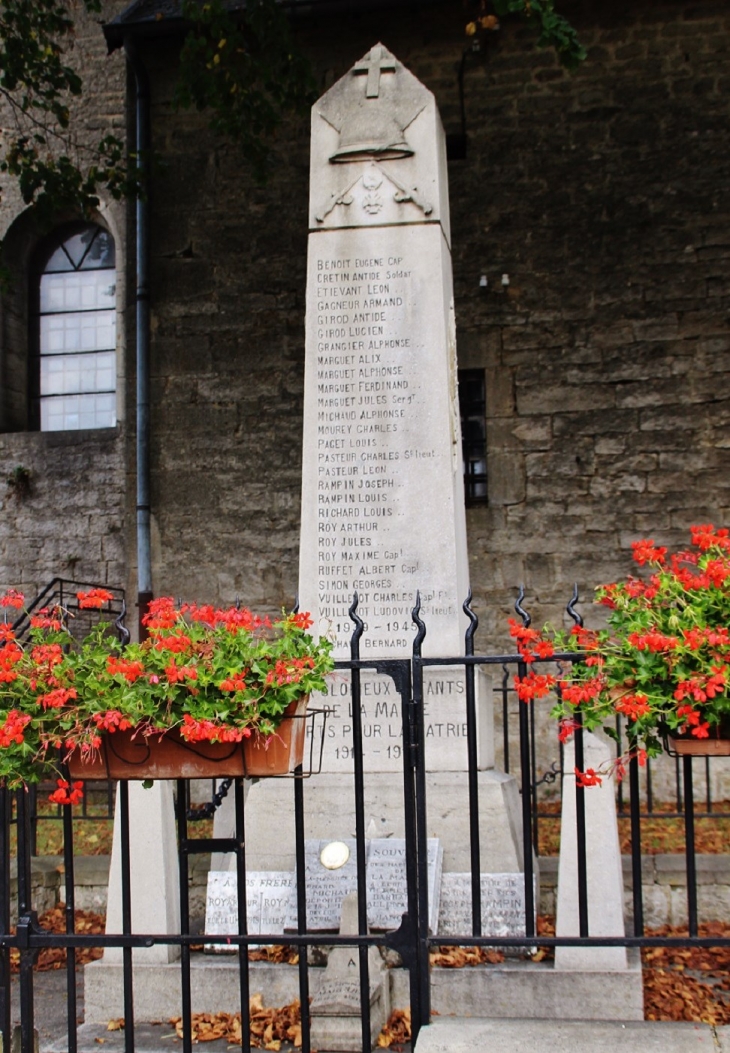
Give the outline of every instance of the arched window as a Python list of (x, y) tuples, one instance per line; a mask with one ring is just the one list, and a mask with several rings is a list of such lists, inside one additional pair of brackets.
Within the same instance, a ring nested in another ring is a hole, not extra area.
[(71, 430), (114, 427), (116, 420), (116, 295), (115, 248), (113, 238), (106, 230), (95, 224), (73, 224), (60, 229), (52, 239), (44, 244), (33, 279), (36, 313), (32, 321), (31, 344), (35, 351), (31, 376), (31, 419), (35, 427), (43, 431)]

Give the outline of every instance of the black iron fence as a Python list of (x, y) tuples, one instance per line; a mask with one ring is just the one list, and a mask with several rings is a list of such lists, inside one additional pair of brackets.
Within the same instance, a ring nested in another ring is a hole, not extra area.
[[(124, 589), (61, 578), (53, 578), (29, 604), (13, 626), (21, 640), (30, 626), (30, 617), (41, 609), (60, 607), (67, 612), (67, 623), (77, 639), (83, 637), (99, 617), (116, 620), (123, 618), (126, 610)], [(554, 816), (554, 811), (545, 811), (546, 800), (552, 803), (562, 792), (563, 748), (554, 736), (549, 757), (540, 747), (536, 724), (538, 709), (534, 704), (530, 709), (528, 727), (531, 770), (532, 834), (534, 851), (538, 851), (540, 819)], [(682, 764), (676, 756), (667, 775), (668, 758), (662, 759), (658, 793), (655, 763), (649, 758), (640, 773), (642, 818), (651, 818), (659, 822), (683, 818), (685, 810)], [(500, 765), (507, 774), (513, 766), (513, 758), (520, 753), (520, 735), (511, 727), (510, 716), (518, 710), (513, 682), (515, 671), (508, 661), (501, 666), (494, 691), (495, 707), (501, 712), (502, 734)], [(730, 819), (726, 800), (715, 801), (713, 794), (713, 770), (723, 764), (708, 757), (696, 760), (693, 769), (693, 798), (695, 802), (695, 818)], [(114, 819), (114, 783), (100, 780), (88, 786), (82, 802), (74, 811), (74, 821)], [(29, 788), (32, 855), (36, 855), (38, 822), (62, 822), (62, 806), (48, 807), (45, 802), (47, 786)], [(101, 611), (80, 608), (77, 592), (102, 587), (113, 595)], [(216, 808), (216, 788), (213, 784), (208, 806), (197, 803), (188, 812), (189, 821), (211, 818)], [(616, 755), (621, 756), (628, 748), (623, 718), (616, 716)], [(629, 797), (621, 782), (617, 791), (617, 805), (620, 816), (630, 815)], [(574, 621), (580, 620), (575, 608), (579, 600), (577, 587), (566, 610)], [(517, 604), (524, 618), (530, 617), (520, 606), (525, 597), (523, 590)]]
[[(242, 779), (234, 779), (235, 833), (226, 839), (189, 837), (189, 786), (183, 779), (177, 783), (176, 814), (180, 897), (179, 933), (133, 931), (128, 784), (120, 783), (119, 816), (121, 843), (121, 932), (90, 936), (75, 932), (75, 889), (71, 807), (63, 807), (66, 933), (50, 933), (40, 928), (31, 895), (32, 817), (29, 794), (0, 788), (0, 1029), (6, 1050), (10, 1050), (15, 1018), (19, 1053), (33, 1053), (36, 1018), (43, 1008), (36, 1004), (34, 961), (43, 948), (66, 949), (67, 1053), (78, 1051), (76, 948), (122, 949), (124, 1040), (126, 1053), (135, 1049), (134, 949), (162, 945), (177, 946), (183, 1051), (189, 1053), (193, 1046), (191, 959), (201, 942), (237, 947), (238, 1005), (232, 1008), (241, 1013), (241, 1048), (249, 1050), (251, 971), (248, 952), (251, 945), (292, 946), (300, 950), (297, 968), (303, 1053), (311, 1050), (310, 995), (316, 991), (322, 966), (310, 964), (311, 948), (348, 946), (356, 952), (359, 978), (359, 1019), (363, 1052), (371, 1048), (370, 948), (374, 946), (396, 953), (407, 973), (413, 1040), (431, 1016), (431, 951), (444, 943), (464, 947), (500, 948), (529, 954), (534, 947), (579, 947), (730, 946), (730, 938), (699, 936), (692, 757), (683, 758), (678, 769), (685, 834), (685, 859), (688, 927), (686, 936), (660, 937), (645, 932), (642, 884), (641, 825), (644, 808), (637, 758), (631, 759), (621, 801), (631, 825), (632, 919), (626, 935), (598, 936), (590, 934), (585, 795), (592, 790), (575, 787), (578, 931), (570, 936), (537, 935), (533, 852), (541, 775), (536, 771), (534, 710), (504, 694), (516, 709), (519, 732), (517, 758), (505, 742), (505, 757), (517, 780), (521, 798), (524, 916), (520, 934), (502, 935), (483, 930), (481, 874), (490, 866), (482, 842), (479, 770), (477, 669), (486, 667), (526, 676), (527, 666), (519, 654), (479, 655), (473, 647), (477, 620), (468, 600), (463, 606), (469, 620), (463, 655), (424, 656), (427, 627), (417, 603), (412, 613), (415, 630), (411, 658), (381, 659), (360, 656), (364, 628), (354, 600), (350, 613), (353, 624), (349, 659), (337, 662), (338, 670), (350, 678), (349, 784), (354, 822), (357, 892), (357, 933), (344, 935), (309, 928), (306, 853), (309, 795), (317, 780), (291, 779), (289, 805), (294, 817), (293, 857), (296, 880), (296, 927), (293, 931), (249, 934), (246, 897), (239, 894), (236, 932), (224, 936), (192, 931), (189, 895), (191, 858), (197, 853), (233, 852), (239, 890), (247, 886), (247, 807)], [(465, 931), (445, 936), (429, 930), (429, 786), (426, 760), (425, 685), (430, 670), (457, 670), (464, 681), (463, 714), (466, 742), (466, 788), (462, 807), (468, 816), (471, 920)], [(373, 671), (393, 683), (400, 743), (399, 806), (405, 842), (405, 908), (400, 925), (387, 932), (369, 932), (366, 874), (368, 804), (374, 777), (367, 767), (363, 745), (363, 679)], [(11, 824), (14, 800), (17, 819), (17, 897), (11, 900)], [(583, 732), (579, 726), (575, 738), (575, 764), (583, 771)], [(11, 953), (18, 956), (17, 996), (11, 982)], [(581, 656), (565, 652), (550, 661), (577, 661)]]

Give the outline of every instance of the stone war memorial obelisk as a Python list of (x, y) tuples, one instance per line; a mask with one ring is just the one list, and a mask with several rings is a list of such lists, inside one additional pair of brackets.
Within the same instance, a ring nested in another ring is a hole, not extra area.
[[(428, 629), (423, 654), (434, 657), (463, 655), (468, 571), (458, 399), (445, 138), (433, 95), (381, 44), (377, 44), (312, 107), (299, 606), (314, 617), (313, 632), (333, 636), (337, 658), (349, 658), (353, 624), (347, 613), (356, 592), (365, 629), (361, 642), (362, 659), (409, 658), (415, 633), (411, 612), (420, 591), (422, 617)], [(463, 667), (426, 669), (424, 687), (429, 837), (441, 839), (444, 871), (465, 872), (469, 866), (465, 689)], [(403, 838), (401, 705), (392, 679), (371, 672), (361, 674), (366, 825), (374, 836)], [(326, 697), (313, 700), (329, 710), (322, 772), (306, 782), (306, 834), (309, 839), (346, 839), (354, 836), (353, 762), (349, 672), (335, 673)], [(492, 702), (487, 677), (478, 678), (480, 796), (483, 870), (513, 873), (522, 869), (517, 788), (514, 779), (493, 769)], [(290, 789), (271, 779), (252, 786), (247, 805), (248, 863), (263, 870), (292, 869), (293, 823), (283, 803)], [(277, 844), (269, 836), (271, 814), (277, 815)]]
[(411, 649), (411, 610), (420, 587), (431, 653), (459, 654), (463, 636), (461, 607), (469, 585), (459, 427), (445, 142), (433, 96), (379, 44), (320, 100), (315, 109), (312, 132), (300, 578), (300, 606), (316, 615), (318, 632), (334, 631), (339, 656), (348, 655), (352, 624), (347, 615), (355, 591), (360, 597), (359, 615), (367, 622), (362, 655), (409, 656)]

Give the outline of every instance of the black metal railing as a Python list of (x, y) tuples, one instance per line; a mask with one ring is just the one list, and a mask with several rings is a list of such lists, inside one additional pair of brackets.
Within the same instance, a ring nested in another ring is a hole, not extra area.
[[(66, 625), (73, 636), (77, 638), (84, 636), (98, 619), (100, 614), (114, 622), (125, 614), (125, 592), (123, 588), (92, 582), (87, 582), (55, 577), (31, 600), (26, 605), (23, 611), (13, 622), (13, 628), (18, 639), (22, 641), (30, 630), (32, 617), (44, 609), (52, 610), (59, 608), (66, 613)], [(106, 590), (113, 597), (104, 603), (102, 609), (81, 607), (76, 593), (100, 588)]]
[[(27, 610), (15, 622), (16, 633), (22, 639), (30, 627), (30, 617), (40, 609), (60, 606), (70, 613), (68, 624), (75, 636), (81, 637), (89, 630), (99, 615), (115, 620), (123, 616), (125, 609), (124, 589), (120, 588), (54, 577), (27, 606)], [(640, 774), (641, 817), (668, 822), (685, 816), (682, 769), (679, 758), (664, 758), (662, 784), (665, 788), (658, 798), (655, 792), (655, 762), (648, 758)], [(532, 806), (532, 835), (534, 851), (538, 851), (540, 821), (555, 814), (545, 809), (543, 790), (561, 789), (563, 766), (563, 747), (555, 740), (555, 754), (547, 756), (539, 749), (536, 725), (538, 706), (534, 705), (529, 708), (529, 737), (532, 780), (530, 795)], [(517, 711), (517, 696), (511, 685), (515, 670), (503, 662), (500, 683), (493, 689), (502, 717), (502, 747), (501, 766), (506, 773), (510, 773), (512, 756), (520, 751), (520, 735), (510, 729), (509, 713)], [(695, 810), (695, 818), (730, 819), (730, 812), (713, 799), (713, 769), (722, 763), (708, 757), (695, 762), (693, 770), (693, 798), (704, 806)], [(114, 786), (113, 782), (99, 781), (74, 812), (74, 821), (114, 820)], [(36, 851), (38, 822), (61, 822), (63, 818), (62, 806), (38, 810), (38, 788), (30, 786), (29, 793), (33, 855)], [(101, 612), (79, 608), (77, 592), (101, 587), (106, 588), (114, 595)], [(220, 803), (213, 784), (209, 804), (190, 809), (188, 819), (194, 821), (211, 817)], [(620, 756), (628, 749), (623, 718), (616, 716), (616, 755)], [(629, 816), (629, 804), (624, 784), (619, 783), (617, 794), (619, 816)], [(464, 641), (468, 652), (473, 654), (474, 636), (478, 621), (471, 622)], [(574, 621), (580, 621), (575, 608), (579, 598), (576, 586), (566, 609)], [(516, 605), (525, 619), (531, 617), (520, 607), (525, 595), (522, 591)], [(671, 779), (665, 772), (671, 762)], [(44, 800), (44, 787), (40, 787), (40, 799)]]
[[(181, 920), (179, 933), (133, 931), (130, 873), (130, 823), (128, 783), (120, 783), (119, 816), (121, 847), (122, 932), (88, 936), (74, 931), (74, 863), (71, 807), (63, 806), (66, 933), (54, 934), (40, 929), (33, 906), (31, 883), (31, 817), (27, 794), (0, 787), (0, 1023), (5, 1049), (11, 1048), (14, 1015), (18, 1018), (19, 1053), (33, 1053), (35, 1020), (42, 1008), (35, 1003), (34, 958), (43, 948), (122, 948), (125, 1053), (134, 1053), (135, 1022), (133, 949), (162, 945), (179, 947), (183, 1053), (192, 1052), (191, 956), (195, 945), (228, 943), (236, 947), (243, 1050), (249, 1050), (250, 944), (299, 947), (298, 979), (303, 1053), (310, 1053), (310, 994), (314, 987), (308, 950), (322, 945), (355, 948), (359, 965), (360, 1019), (363, 1051), (370, 1049), (370, 986), (368, 949), (377, 946), (397, 952), (408, 974), (413, 1036), (430, 1020), (430, 954), (439, 944), (519, 950), (527, 955), (537, 942), (546, 947), (583, 947), (730, 946), (730, 937), (700, 937), (694, 835), (693, 758), (685, 757), (679, 769), (682, 808), (676, 813), (684, 820), (688, 931), (686, 936), (659, 937), (645, 932), (641, 864), (641, 821), (646, 812), (637, 759), (632, 757), (622, 800), (631, 824), (633, 907), (631, 929), (625, 936), (594, 936), (590, 932), (585, 797), (591, 790), (575, 787), (579, 933), (571, 936), (537, 936), (533, 851), (539, 810), (538, 791), (545, 780), (537, 771), (535, 710), (506, 691), (505, 728), (516, 706), (519, 733), (517, 761), (505, 738), (505, 765), (512, 765), (521, 793), (522, 851), (524, 866), (524, 933), (502, 936), (483, 931), (481, 877), (484, 852), (480, 839), (481, 798), (478, 771), (478, 703), (475, 671), (483, 666), (524, 676), (528, 669), (520, 654), (477, 655), (473, 644), (478, 621), (468, 598), (463, 607), (469, 623), (461, 656), (427, 656), (428, 628), (417, 600), (412, 615), (415, 631), (410, 658), (362, 658), (361, 643), (365, 630), (355, 597), (349, 613), (353, 624), (349, 658), (337, 661), (337, 670), (350, 676), (351, 720), (349, 727), (351, 753), (350, 796), (355, 828), (358, 932), (350, 936), (311, 930), (307, 923), (306, 833), (311, 782), (292, 779), (290, 805), (294, 815), (293, 859), (296, 878), (296, 932), (249, 933), (245, 895), (238, 896), (238, 931), (226, 936), (192, 933), (189, 891), (191, 857), (199, 852), (234, 852), (239, 890), (246, 887), (246, 806), (242, 780), (234, 779), (235, 833), (230, 838), (189, 838), (189, 783), (178, 781), (176, 806)], [(428, 788), (425, 741), (424, 681), (430, 670), (454, 670), (464, 677), (464, 716), (467, 756), (464, 810), (468, 812), (472, 920), (467, 931), (446, 937), (429, 931), (428, 870)], [(402, 782), (397, 801), (405, 836), (405, 912), (398, 928), (380, 933), (369, 932), (366, 880), (366, 830), (368, 793), (377, 777), (365, 763), (361, 709), (364, 675), (378, 673), (392, 682), (399, 705)], [(67, 1049), (77, 1051), (75, 955), (67, 953)], [(17, 811), (17, 899), (10, 896), (11, 808), (13, 797)], [(11, 949), (19, 953), (18, 1006), (14, 1014), (11, 1006)], [(575, 764), (583, 769), (583, 732), (579, 726), (575, 738)], [(581, 661), (581, 655), (566, 652), (543, 661)], [(521, 593), (516, 610), (529, 625)], [(568, 609), (575, 618), (575, 597)]]
[[(82, 639), (100, 618), (120, 624), (126, 613), (125, 590), (120, 587), (59, 577), (53, 577), (24, 607), (23, 612), (14, 619), (13, 628), (16, 638), (21, 643), (27, 640), (33, 618), (42, 611), (60, 609), (64, 614), (65, 624), (75, 639)], [(80, 808), (75, 811), (73, 817), (75, 821), (113, 819), (114, 787), (110, 782), (101, 781), (92, 785), (85, 794)], [(47, 795), (47, 786), (29, 785), (26, 803), (29, 814), (31, 855), (37, 855), (38, 823), (48, 821), (63, 822), (65, 813), (61, 806), (39, 808), (39, 794), (42, 802)], [(100, 608), (85, 608), (80, 605), (78, 593), (102, 588), (112, 597)], [(3, 613), (6, 620), (9, 614), (6, 608)]]

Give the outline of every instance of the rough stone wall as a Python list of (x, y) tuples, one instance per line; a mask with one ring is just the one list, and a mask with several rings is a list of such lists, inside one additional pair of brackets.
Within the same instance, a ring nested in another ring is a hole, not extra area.
[[(486, 639), (501, 638), (515, 583), (526, 581), (538, 621), (557, 613), (576, 579), (584, 591), (629, 569), (629, 542), (644, 533), (670, 544), (682, 542), (691, 521), (728, 522), (728, 192), (730, 153), (726, 136), (730, 61), (730, 14), (724, 1), (641, 0), (626, 6), (588, 1), (565, 6), (589, 48), (589, 61), (573, 78), (517, 24), (505, 24), (483, 55), (467, 55), (464, 75), (469, 156), (449, 165), (459, 365), (487, 370), (489, 505), (468, 510), (472, 582)], [(253, 184), (235, 150), (212, 140), (202, 115), (176, 113), (171, 102), (176, 45), (156, 42), (143, 47), (152, 77), (154, 143), (162, 162), (152, 185), (152, 481), (154, 590), (206, 600), (234, 598), (271, 609), (293, 600), (297, 577), (309, 118), (294, 121), (275, 146), (275, 169), (265, 188)], [(93, 437), (54, 445), (48, 436), (4, 435), (0, 476), (34, 450), (45, 473), (45, 484), (22, 509), (50, 539), (20, 566), (27, 581), (48, 576), (76, 554), (67, 527), (101, 537), (115, 524), (114, 571), (134, 577), (133, 490), (123, 473), (135, 471), (124, 428), (102, 456)], [(380, 38), (436, 95), (448, 133), (460, 131), (457, 71), (465, 43), (461, 8), (450, 3), (414, 12), (383, 11), (302, 20), (299, 31), (316, 64), (322, 91)], [(112, 78), (100, 36), (90, 61), (102, 79), (84, 104), (89, 121), (97, 105), (105, 122), (119, 123), (124, 61), (117, 54)], [(0, 526), (0, 579), (19, 580), (13, 553), (21, 522)], [(95, 510), (99, 488), (80, 465), (105, 464), (105, 512), (80, 513), (85, 501)], [(133, 368), (126, 371), (127, 417), (133, 409)], [(96, 548), (84, 549), (84, 573), (91, 574)], [(127, 346), (133, 347), (132, 316), (127, 312)], [(73, 494), (80, 507), (63, 506), (62, 494)]]
[[(553, 606), (579, 581), (584, 591), (629, 569), (629, 541), (650, 534), (665, 543), (684, 543), (690, 522), (727, 522), (730, 469), (728, 430), (728, 278), (727, 135), (730, 12), (723, 3), (580, 4), (573, 14), (590, 54), (585, 67), (573, 78), (561, 73), (548, 54), (528, 54), (520, 37), (507, 47), (507, 33), (483, 69), (467, 73), (467, 104), (474, 159), (451, 167), (461, 361), (488, 369), (490, 507), (468, 514), (475, 590), (486, 601), (490, 623), (508, 585), (524, 579), (538, 602)], [(478, 270), (488, 273), (491, 291), (480, 299), (476, 286)], [(502, 272), (511, 278), (505, 293), (498, 280)]]
[[(0, 436), (0, 513), (2, 517), (0, 536), (0, 573), (4, 588), (14, 584), (30, 598), (55, 576), (73, 580), (117, 585), (125, 583), (126, 559), (122, 507), (124, 477), (119, 437), (115, 429), (90, 437), (89, 432), (21, 433)], [(18, 464), (30, 470), (30, 489), (27, 495), (6, 484), (5, 479)]]
[(176, 54), (175, 45), (146, 47), (153, 83), (153, 145), (167, 164), (155, 179), (150, 196), (152, 315), (152, 499), (155, 588), (158, 593), (229, 601), (239, 594), (248, 604), (276, 608), (293, 599), (297, 574), (301, 454), (308, 136), (304, 120), (292, 130), (266, 188), (253, 185), (236, 152), (212, 140), (200, 114), (175, 114), (171, 100)]
[[(124, 533), (131, 519), (127, 508), (125, 407), (126, 289), (125, 270), (126, 206), (103, 202), (100, 217), (116, 237), (118, 267), (118, 329), (119, 367), (118, 426), (112, 430), (59, 433), (27, 432), (28, 304), (28, 267), (34, 248), (47, 232), (36, 227), (30, 220), (14, 184), (4, 182), (0, 210), (0, 231), (5, 238), (5, 261), (14, 273), (13, 287), (3, 293), (0, 335), (0, 379), (2, 384), (0, 436), (0, 589), (15, 585), (32, 597), (54, 576), (119, 585), (127, 584), (128, 540)], [(85, 93), (74, 105), (73, 127), (81, 145), (96, 142), (110, 131), (124, 136), (127, 124), (125, 110), (126, 64), (122, 55), (108, 57), (97, 16), (84, 20), (80, 11), (70, 59), (84, 75)], [(9, 483), (18, 466), (30, 471), (30, 486), (26, 494)], [(103, 17), (111, 17), (118, 5), (107, 3)], [(59, 215), (59, 222), (72, 217)]]

